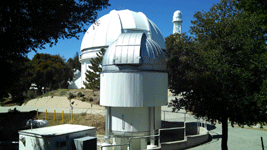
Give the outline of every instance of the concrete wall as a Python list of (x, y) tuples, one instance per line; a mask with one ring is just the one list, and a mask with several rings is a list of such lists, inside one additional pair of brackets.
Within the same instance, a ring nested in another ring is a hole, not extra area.
[(161, 143), (161, 150), (174, 150), (185, 149), (186, 147), (186, 141), (182, 140), (184, 141), (179, 141), (171, 142)]
[(207, 142), (209, 137), (209, 133), (208, 132), (205, 128), (201, 127), (200, 128), (200, 134), (198, 135), (193, 135), (187, 136), (187, 144), (186, 146), (187, 148), (191, 147)]
[(186, 133), (187, 137), (189, 135), (197, 135), (197, 123), (195, 122), (190, 122), (186, 123)]
[[(172, 150), (183, 149), (191, 147), (207, 142), (209, 137), (209, 133), (208, 132), (205, 128), (202, 127), (201, 126), (199, 132), (201, 133), (197, 135), (187, 135), (186, 139), (184, 140), (175, 141), (169, 142), (165, 142), (161, 143), (161, 149), (164, 150)], [(186, 126), (188, 130), (188, 134), (196, 133), (197, 131), (197, 126), (193, 124), (188, 123)]]

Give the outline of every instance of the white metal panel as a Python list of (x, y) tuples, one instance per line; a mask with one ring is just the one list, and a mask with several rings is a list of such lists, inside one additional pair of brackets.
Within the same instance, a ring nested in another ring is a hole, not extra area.
[(121, 64), (121, 58), (123, 46), (116, 46), (115, 51), (113, 51), (115, 55), (114, 58), (114, 62), (113, 60), (114, 64)]
[(135, 53), (135, 47), (137, 46), (130, 46), (126, 47), (128, 48), (127, 52), (128, 52), (127, 58), (127, 62), (140, 63), (138, 62), (139, 60), (138, 61), (134, 61), (134, 57), (132, 56), (136, 56), (135, 55), (134, 51)]
[(95, 29), (95, 36), (94, 34), (93, 45), (91, 46), (95, 47), (106, 46), (107, 44), (107, 36), (106, 31), (108, 31), (109, 25), (109, 23), (112, 18), (108, 16), (106, 17), (104, 17), (99, 19), (94, 23), (92, 24), (93, 28), (94, 31)]
[(119, 17), (120, 15), (121, 22), (123, 29), (134, 29), (136, 28), (135, 21), (132, 15), (132, 11), (128, 10), (121, 10), (123, 11), (118, 11)]
[(140, 53), (141, 49), (140, 46), (134, 46), (134, 53), (133, 51), (134, 56), (133, 54), (134, 59), (133, 64), (140, 64), (140, 57), (141, 59)]
[[(127, 34), (122, 34), (124, 35), (122, 39), (122, 45), (129, 45), (130, 38), (132, 38), (133, 34), (131, 33)], [(117, 44), (119, 44), (118, 42)]]
[[(81, 50), (86, 49), (91, 47), (100, 46), (105, 46), (106, 44), (106, 33), (110, 18), (109, 14), (107, 14), (99, 19), (95, 24), (92, 24), (86, 32), (84, 36), (82, 42), (80, 51)], [(99, 37), (103, 37), (103, 38), (98, 41), (99, 39)], [(98, 40), (94, 40), (96, 39), (96, 36)], [(96, 42), (98, 43), (95, 43)]]
[(114, 56), (115, 58), (114, 53), (116, 44), (112, 44), (106, 51), (104, 57), (103, 55), (102, 66), (104, 65), (108, 65), (113, 64)]
[[(109, 51), (115, 52), (114, 53), (115, 57), (114, 58), (114, 64), (140, 64), (140, 47), (142, 40), (142, 36), (144, 36), (144, 33), (124, 33), (120, 35), (117, 41), (117, 42), (113, 43), (116, 45), (115, 48), (116, 50), (114, 51), (109, 48), (108, 52)], [(112, 56), (112, 54), (108, 55), (105, 56), (107, 57)], [(112, 48), (114, 48), (113, 46)]]
[[(128, 60), (128, 46), (122, 46), (121, 56), (120, 63), (129, 63)], [(128, 45), (130, 37), (130, 34), (126, 34), (123, 40), (123, 45)]]
[[(81, 63), (81, 86), (84, 87), (85, 87), (83, 83), (84, 80), (85, 82), (85, 75), (87, 68), (86, 69), (87, 65), (88, 62), (86, 61), (85, 61)], [(90, 63), (91, 62), (89, 62), (89, 63)]]
[(159, 106), (160, 107), (155, 107), (155, 129), (157, 130), (161, 128), (161, 107)]
[(89, 27), (83, 38), (81, 45), (81, 51), (87, 49), (94, 47), (98, 47), (107, 46), (113, 43), (124, 30), (128, 30), (134, 32), (140, 32), (140, 31), (144, 32), (149, 36), (147, 37), (151, 38), (158, 43), (161, 47), (161, 48), (166, 49), (165, 46), (164, 40), (161, 34), (156, 25), (147, 18), (144, 14), (140, 12), (138, 13), (128, 10), (119, 10), (121, 11), (112, 10), (110, 13), (102, 17), (97, 21)]
[(167, 105), (167, 93), (166, 89), (168, 89), (168, 77), (167, 73), (152, 73), (144, 72), (143, 74), (142, 72), (143, 80), (142, 87), (144, 91), (145, 92), (144, 97), (145, 100), (143, 105), (146, 106), (160, 106), (157, 104), (163, 105)]
[(145, 26), (143, 28), (147, 30), (149, 32), (145, 32), (149, 34), (146, 34), (148, 38), (151, 38), (150, 33), (150, 28), (148, 20), (149, 22), (149, 20), (144, 13), (140, 12), (137, 12), (141, 15), (139, 16), (142, 17), (144, 23), (141, 25)]
[(101, 82), (100, 95), (100, 105), (106, 106), (117, 107), (143, 107), (162, 106), (167, 104), (167, 73), (157, 72), (129, 72), (127, 73), (123, 72), (119, 73), (118, 72), (114, 73), (101, 73), (101, 79), (100, 84)]
[(131, 132), (148, 132), (149, 130), (149, 114), (148, 107), (127, 108), (116, 107), (112, 107), (111, 110), (112, 122), (111, 129), (114, 133), (114, 131)]
[[(130, 39), (129, 40), (129, 45), (136, 45), (135, 41), (136, 41), (138, 34), (132, 34)], [(141, 40), (140, 41), (141, 43)], [(138, 42), (138, 44), (139, 44), (139, 43)]]
[[(119, 65), (132, 64), (147, 65), (151, 65), (149, 70), (159, 70), (159, 66), (156, 65), (164, 66), (160, 68), (163, 69), (161, 68), (166, 68), (166, 61), (164, 53), (157, 43), (155, 43), (152, 39), (146, 38), (144, 33), (122, 33), (119, 37), (117, 41), (115, 42), (108, 48), (103, 60), (103, 70), (105, 70), (105, 66), (108, 65)], [(110, 60), (113, 58), (113, 61)], [(141, 58), (142, 60), (142, 64), (141, 63)]]
[(132, 15), (135, 21), (136, 27), (136, 29), (141, 30), (147, 30), (148, 31), (147, 23), (147, 19), (144, 19), (141, 13), (132, 12)]
[(150, 28), (151, 39), (157, 43), (162, 49), (166, 49), (165, 42), (163, 37), (160, 31), (156, 25), (150, 20), (148, 19), (149, 24)]
[(118, 36), (121, 34), (122, 30), (121, 22), (119, 17), (117, 11), (113, 10), (109, 13), (111, 19), (110, 20), (108, 28), (105, 34), (106, 34), (106, 45), (110, 45), (111, 44), (116, 40), (117, 40)]

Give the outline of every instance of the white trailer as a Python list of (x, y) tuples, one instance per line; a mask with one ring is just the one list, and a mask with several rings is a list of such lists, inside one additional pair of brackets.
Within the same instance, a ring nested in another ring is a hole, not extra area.
[(47, 127), (33, 129), (23, 130), (19, 131), (19, 150), (45, 150), (52, 149), (63, 150), (67, 150), (76, 149), (74, 143), (74, 139), (75, 139), (88, 136), (95, 137), (96, 129), (95, 127), (91, 127), (79, 125), (63, 124), (65, 125), (62, 125)]

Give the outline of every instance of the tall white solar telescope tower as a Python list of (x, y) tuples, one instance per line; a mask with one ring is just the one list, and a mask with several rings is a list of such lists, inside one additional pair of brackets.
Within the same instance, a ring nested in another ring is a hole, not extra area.
[(173, 34), (176, 33), (180, 33), (181, 35), (182, 31), (182, 25), (181, 27), (182, 19), (182, 15), (181, 11), (177, 10), (176, 12), (175, 10), (173, 17), (173, 22), (172, 20), (173, 24)]

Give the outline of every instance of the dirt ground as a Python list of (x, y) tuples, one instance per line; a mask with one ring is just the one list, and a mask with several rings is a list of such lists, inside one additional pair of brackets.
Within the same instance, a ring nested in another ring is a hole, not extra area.
[[(47, 121), (49, 122), (49, 126), (61, 125), (62, 124), (76, 124), (88, 126), (92, 126), (97, 128), (96, 134), (104, 134), (105, 122), (105, 117), (100, 115), (88, 114), (83, 113), (81, 114), (73, 114), (73, 122), (71, 122), (71, 118), (70, 114), (64, 114), (64, 118), (62, 123), (62, 114), (60, 113), (56, 113), (55, 118), (55, 122), (54, 119), (54, 114), (52, 113), (48, 113), (47, 116)], [(45, 119), (45, 113), (39, 113), (38, 117), (43, 119), (44, 117)]]

